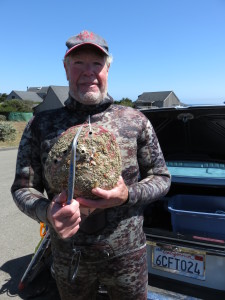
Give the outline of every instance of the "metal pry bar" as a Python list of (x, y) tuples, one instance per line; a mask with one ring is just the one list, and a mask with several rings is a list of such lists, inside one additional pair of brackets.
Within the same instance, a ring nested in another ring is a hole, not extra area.
[(68, 188), (68, 193), (67, 204), (70, 204), (73, 198), (74, 191), (75, 177), (76, 159), (76, 154), (78, 138), (80, 134), (83, 127), (83, 124), (78, 130), (73, 140), (72, 144), (71, 155), (69, 171)]
[(32, 259), (29, 264), (18, 286), (19, 290), (23, 290), (25, 287), (25, 285), (32, 281), (37, 275), (41, 270), (45, 264), (44, 263), (44, 258), (46, 254), (47, 249), (50, 249), (50, 235), (49, 230), (48, 230), (45, 235), (40, 244)]

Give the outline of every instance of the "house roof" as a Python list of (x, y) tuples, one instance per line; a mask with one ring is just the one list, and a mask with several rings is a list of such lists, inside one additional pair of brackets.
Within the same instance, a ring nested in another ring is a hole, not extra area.
[(145, 92), (138, 96), (138, 97), (137, 101), (144, 102), (152, 102), (152, 103), (157, 101), (161, 102), (165, 100), (171, 93), (174, 93), (171, 91), (164, 91), (160, 92)]
[(44, 87), (30, 87), (26, 90), (29, 92), (42, 93), (46, 93), (46, 95), (49, 87), (50, 86), (46, 86)]
[(52, 85), (48, 88), (51, 88), (57, 97), (64, 106), (64, 103), (66, 99), (67, 101), (69, 94), (69, 87), (67, 86), (52, 86)]
[(21, 98), (23, 100), (27, 100), (35, 102), (41, 102), (44, 100), (38, 95), (36, 94), (38, 93), (33, 92), (21, 91), (17, 91), (13, 90), (12, 92), (19, 96), (19, 98)]
[(42, 103), (41, 103), (36, 106), (35, 105), (34, 112), (35, 114), (39, 112), (48, 110), (52, 109), (56, 109), (64, 106), (64, 102), (68, 99), (69, 95), (69, 87), (67, 86), (56, 86), (50, 85), (52, 86), (49, 86), (47, 94), (45, 98)]

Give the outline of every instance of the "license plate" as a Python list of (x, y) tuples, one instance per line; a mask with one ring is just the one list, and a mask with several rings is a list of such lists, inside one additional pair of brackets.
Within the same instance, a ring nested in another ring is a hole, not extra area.
[(152, 267), (177, 274), (190, 277), (201, 280), (205, 280), (205, 253), (200, 251), (189, 249), (188, 248), (156, 245), (157, 246), (153, 246), (152, 257)]

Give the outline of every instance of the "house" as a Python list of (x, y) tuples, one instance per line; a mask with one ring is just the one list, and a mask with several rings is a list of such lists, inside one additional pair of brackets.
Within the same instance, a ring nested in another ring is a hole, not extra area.
[(38, 105), (34, 107), (34, 114), (38, 113), (39, 112), (52, 109), (56, 109), (64, 106), (64, 103), (66, 99), (67, 101), (69, 94), (69, 87), (67, 86), (54, 86), (52, 85), (48, 87), (48, 88), (46, 96), (44, 98), (43, 102)]
[(49, 86), (44, 86), (46, 87), (27, 87), (27, 92), (35, 92), (37, 94), (43, 99), (46, 97)]
[(28, 100), (36, 103), (40, 102), (40, 104), (43, 100), (36, 92), (26, 91), (17, 91), (13, 90), (7, 97), (6, 100), (11, 100), (15, 99), (24, 100)]
[(145, 92), (138, 96), (138, 98), (135, 103), (135, 108), (140, 109), (140, 110), (143, 109), (156, 108), (167, 107), (178, 106), (182, 104), (178, 98), (173, 91), (163, 91), (161, 92)]
[(64, 106), (64, 103), (67, 98), (68, 100), (69, 91), (69, 87), (67, 86), (56, 86), (50, 85), (52, 86), (44, 87), (27, 87), (27, 91), (17, 91), (13, 90), (7, 97), (6, 100), (10, 100), (14, 99), (25, 100), (33, 101), (34, 103), (38, 103), (33, 109), (35, 114), (42, 111), (47, 110), (59, 108)]

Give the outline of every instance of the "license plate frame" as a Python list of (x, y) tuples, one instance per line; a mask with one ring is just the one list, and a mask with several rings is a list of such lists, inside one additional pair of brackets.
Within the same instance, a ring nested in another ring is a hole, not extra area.
[(153, 243), (152, 245), (152, 268), (184, 276), (195, 279), (204, 281), (206, 277), (206, 252), (189, 248), (177, 246)]

